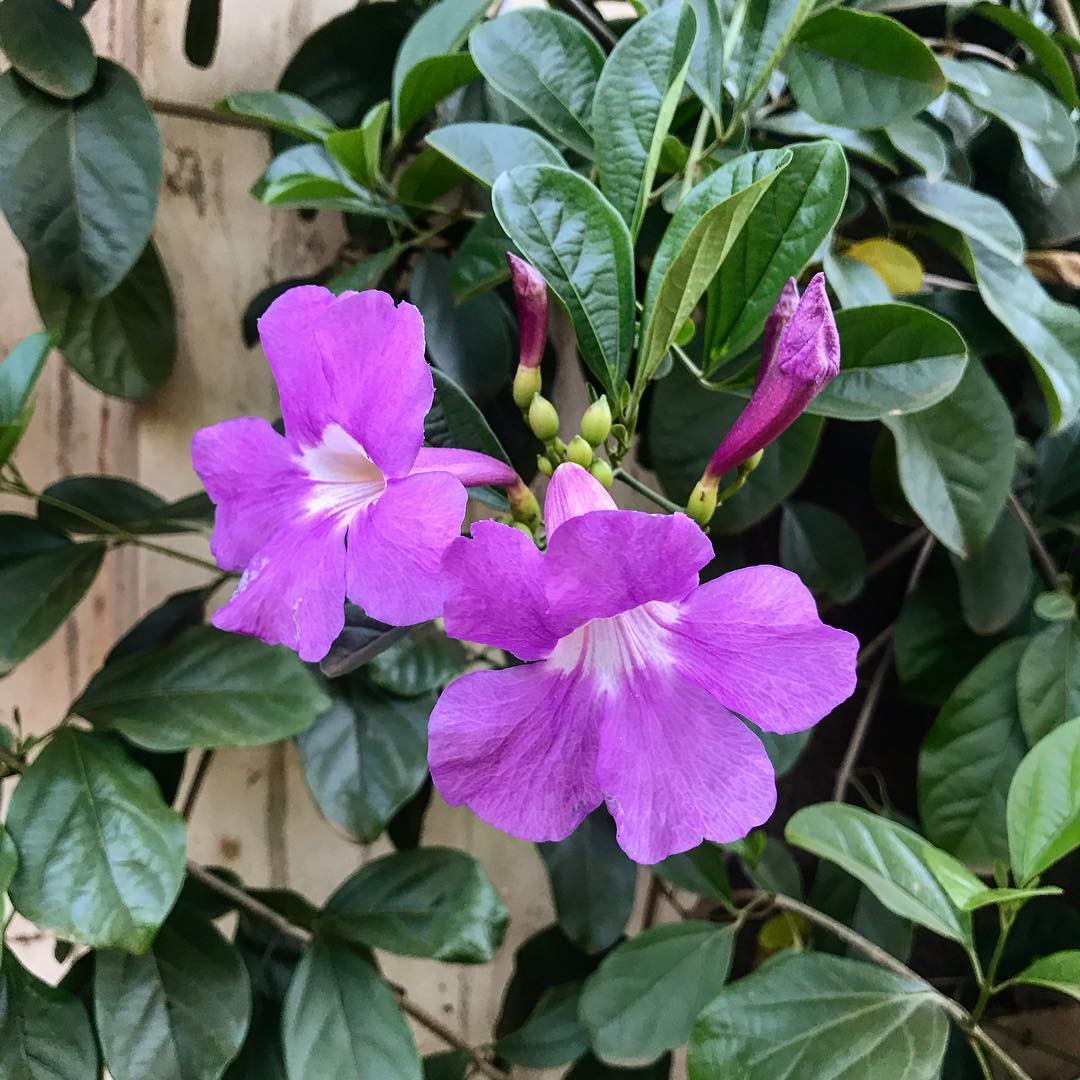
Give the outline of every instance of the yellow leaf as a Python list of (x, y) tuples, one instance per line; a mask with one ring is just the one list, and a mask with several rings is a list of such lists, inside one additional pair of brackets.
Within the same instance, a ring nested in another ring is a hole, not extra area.
[(876, 237), (857, 242), (846, 249), (845, 254), (860, 261), (869, 266), (879, 275), (893, 294), (898, 295), (918, 292), (922, 288), (923, 268), (917, 256), (906, 246), (884, 237)]

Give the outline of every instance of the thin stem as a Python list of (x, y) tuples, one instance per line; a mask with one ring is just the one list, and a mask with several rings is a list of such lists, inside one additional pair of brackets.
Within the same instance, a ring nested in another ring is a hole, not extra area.
[(647, 930), (655, 924), (660, 900), (662, 893), (662, 886), (659, 876), (653, 872), (650, 880), (643, 913), (641, 926), (642, 930)]
[(998, 970), (1004, 951), (1007, 939), (1015, 919), (1015, 913), (1006, 914), (1004, 909), (999, 908), (1000, 931), (992, 955), (981, 983), (979, 996), (972, 1012), (973, 1020), (977, 1022), (982, 1016), (991, 998), (996, 991), (995, 984)]
[(901, 558), (911, 550), (926, 541), (927, 531), (921, 528), (915, 530), (894, 546), (872, 561), (867, 567), (866, 578), (871, 578), (882, 572)]
[(880, 632), (866, 645), (858, 652), (856, 663), (857, 668), (861, 667), (889, 643), (895, 629), (894, 625), (890, 625)]
[(982, 1074), (985, 1080), (994, 1080), (992, 1071), (984, 1050), (974, 1038), (969, 1037), (968, 1042), (980, 1068)]
[[(313, 942), (314, 936), (310, 931), (295, 924), (242, 889), (236, 887), (218, 877), (197, 863), (189, 861), (186, 867), (190, 876), (228, 900), (239, 909), (273, 927), (282, 934), (306, 946)], [(508, 1080), (507, 1074), (482, 1057), (477, 1051), (428, 1011), (417, 1005), (398, 989), (397, 993), (399, 1004), (403, 1011), (450, 1046), (470, 1055), (475, 1069), (492, 1080)]]
[(1008, 495), (1008, 503), (1026, 533), (1029, 544), (1044, 577), (1051, 588), (1057, 588), (1061, 576), (1061, 572), (1053, 558), (1044, 544), (1032, 519), (1017, 497), (1011, 490)]
[(661, 508), (673, 513), (683, 512), (685, 508), (680, 506), (669, 500), (620, 467), (614, 470), (614, 477), (620, 480), (629, 487)]
[(181, 809), (181, 815), (186, 820), (190, 820), (195, 805), (200, 794), (214, 757), (214, 750), (203, 750), (200, 754), (197, 765)]
[(680, 202), (684, 199), (693, 186), (697, 168), (702, 156), (707, 132), (712, 119), (711, 115), (708, 110), (703, 109), (698, 121), (692, 141), (687, 161), (684, 168)]
[(203, 106), (152, 97), (148, 97), (147, 102), (155, 113), (208, 123), (238, 129), (254, 130), (269, 134), (267, 126), (242, 116), (234, 115)]
[(964, 54), (976, 56), (991, 60), (1011, 71), (1016, 71), (1018, 64), (1009, 57), (991, 48), (975, 43), (945, 38), (928, 37), (923, 39), (928, 47), (950, 53)]
[(857, 717), (852, 733), (838, 772), (833, 793), (833, 800), (837, 802), (844, 801), (855, 768), (869, 729), (870, 723), (876, 710), (893, 657), (893, 650), (891, 639), (885, 646), (862, 706)]
[(553, 0), (553, 6), (562, 10), (576, 19), (589, 29), (598, 40), (609, 49), (617, 43), (618, 38), (614, 31), (609, 27), (601, 15), (581, 0)]

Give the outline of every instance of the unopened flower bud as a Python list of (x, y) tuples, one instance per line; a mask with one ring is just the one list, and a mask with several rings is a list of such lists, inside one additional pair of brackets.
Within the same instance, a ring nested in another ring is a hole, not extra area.
[(711, 520), (717, 508), (717, 483), (713, 480), (706, 478), (697, 484), (687, 504), (686, 512), (689, 517), (704, 528)]
[(528, 423), (534, 435), (543, 442), (547, 442), (557, 437), (559, 426), (559, 419), (558, 414), (551, 402), (538, 393), (532, 398), (528, 411)]
[(533, 530), (531, 526), (521, 521), (511, 521), (511, 526), (526, 535), (531, 539), (533, 538)]
[(524, 411), (528, 409), (534, 397), (540, 392), (542, 383), (541, 372), (539, 367), (518, 366), (513, 382), (513, 398), (516, 405)]
[(588, 407), (583, 415), (581, 423), (581, 436), (593, 447), (597, 447), (603, 444), (611, 433), (612, 423), (611, 409), (604, 394)]
[(613, 484), (613, 472), (610, 465), (607, 461), (596, 459), (589, 468), (590, 474), (606, 489), (610, 490)]
[(519, 367), (538, 368), (541, 362), (546, 341), (548, 316), (548, 298), (546, 282), (541, 274), (527, 262), (511, 252), (507, 252), (507, 261), (510, 268), (518, 316), (519, 334)]
[(537, 467), (541, 473), (548, 477), (552, 476), (553, 472), (553, 466), (549, 458), (543, 455), (537, 455)]
[(530, 526), (534, 526), (539, 523), (541, 514), (539, 505), (534, 494), (519, 478), (515, 484), (507, 488), (507, 494), (514, 520)]
[(567, 448), (567, 460), (588, 470), (593, 460), (593, 449), (585, 439), (578, 435), (571, 440)]

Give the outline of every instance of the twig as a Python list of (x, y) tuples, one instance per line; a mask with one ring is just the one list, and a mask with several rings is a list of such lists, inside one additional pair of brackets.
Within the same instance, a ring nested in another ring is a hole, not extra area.
[(1051, 588), (1057, 588), (1061, 576), (1061, 572), (1053, 558), (1044, 544), (1032, 519), (1016, 496), (1011, 490), (1008, 495), (1008, 503), (1026, 533), (1029, 544), (1044, 577)]
[(661, 508), (673, 513), (685, 512), (685, 507), (679, 506), (653, 490), (636, 477), (619, 467), (614, 470), (613, 476)]
[(214, 754), (212, 750), (203, 750), (200, 754), (192, 780), (184, 800), (181, 810), (182, 817), (186, 820), (190, 820), (195, 805), (213, 760)]
[(617, 43), (618, 37), (605, 21), (600, 14), (581, 0), (553, 0), (553, 5), (575, 18), (588, 28), (599, 41), (609, 49)]
[(642, 930), (646, 930), (655, 925), (662, 888), (659, 876), (653, 872), (650, 878), (642, 919)]
[(1019, 65), (1009, 57), (986, 46), (975, 43), (945, 38), (928, 37), (923, 39), (928, 47), (951, 53), (972, 55), (991, 60), (1011, 71), (1015, 71)]
[(155, 113), (227, 127), (268, 133), (268, 129), (265, 125), (241, 116), (219, 111), (215, 109), (194, 104), (173, 101), (152, 97), (148, 97), (146, 101)]
[[(927, 534), (925, 529), (921, 528), (915, 530), (903, 539), (868, 564), (865, 574), (865, 580), (869, 581), (898, 561), (912, 549), (925, 541)], [(824, 600), (819, 605), (819, 612), (824, 612), (840, 605), (834, 600)]]
[(895, 630), (895, 624), (891, 624), (878, 634), (866, 645), (859, 651), (856, 662), (857, 668), (861, 667), (871, 659), (884, 647), (888, 644)]
[[(314, 936), (310, 931), (295, 924), (242, 889), (236, 887), (218, 877), (197, 863), (189, 861), (187, 867), (189, 875), (231, 902), (239, 909), (273, 927), (282, 934), (306, 946), (313, 942)], [(507, 1074), (486, 1060), (472, 1047), (433, 1015), (410, 1000), (402, 991), (398, 990), (399, 1005), (406, 1014), (455, 1049), (470, 1054), (475, 1069), (492, 1080), (508, 1080)]]

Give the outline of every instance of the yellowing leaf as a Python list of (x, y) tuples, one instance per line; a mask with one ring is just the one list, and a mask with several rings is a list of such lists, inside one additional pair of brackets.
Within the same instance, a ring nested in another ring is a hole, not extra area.
[(846, 249), (843, 254), (858, 260), (871, 267), (882, 279), (894, 295), (916, 293), (922, 288), (923, 268), (917, 257), (908, 247), (886, 238), (878, 237), (857, 242)]

